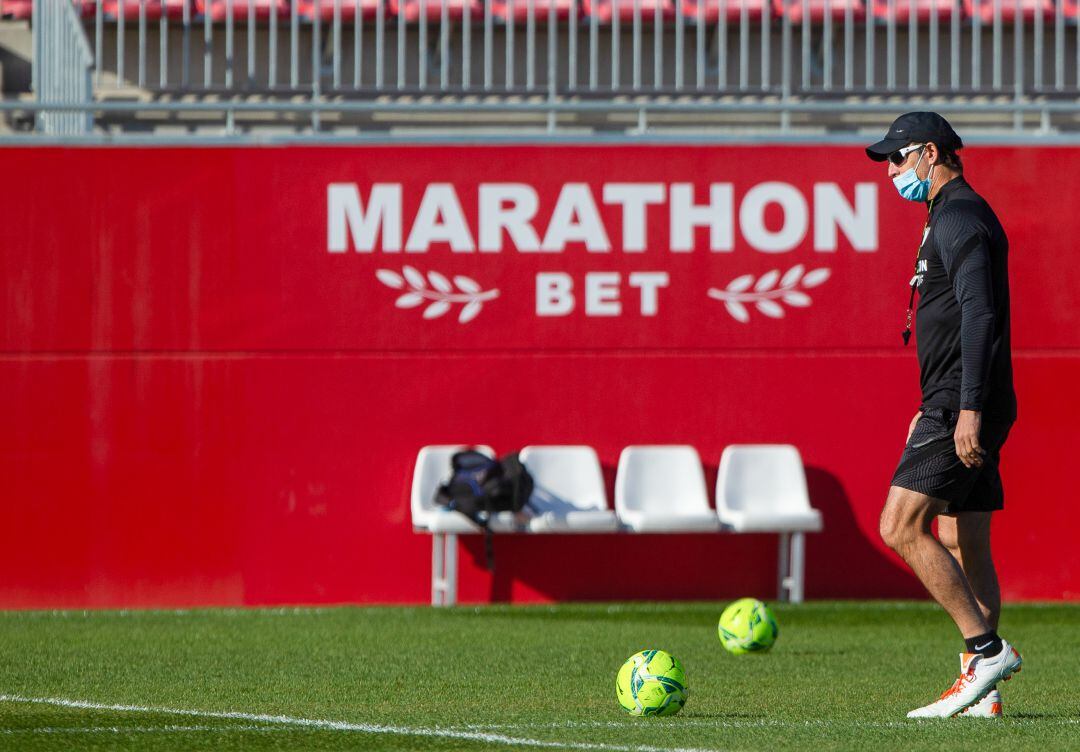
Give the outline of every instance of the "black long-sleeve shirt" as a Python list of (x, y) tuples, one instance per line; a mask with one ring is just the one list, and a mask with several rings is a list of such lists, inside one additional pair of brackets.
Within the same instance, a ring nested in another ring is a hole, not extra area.
[(1003, 228), (987, 202), (973, 190), (961, 175), (944, 184), (932, 203), (928, 231), (918, 257), (915, 279), (919, 294), (916, 327), (923, 405), (958, 410), (981, 410), (988, 419), (1011, 421), (1016, 418), (1016, 401), (1012, 377), (1008, 269), (1008, 242)]

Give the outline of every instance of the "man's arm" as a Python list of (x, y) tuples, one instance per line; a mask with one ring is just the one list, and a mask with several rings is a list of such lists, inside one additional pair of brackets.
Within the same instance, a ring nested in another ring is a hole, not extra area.
[(962, 375), (960, 397), (960, 414), (954, 436), (957, 455), (967, 467), (981, 466), (984, 452), (979, 443), (983, 402), (990, 373), (994, 335), (994, 308), (989, 247), (985, 233), (969, 215), (956, 213), (941, 218), (936, 229), (938, 233), (937, 244), (942, 261), (948, 271), (961, 312), (961, 341)]

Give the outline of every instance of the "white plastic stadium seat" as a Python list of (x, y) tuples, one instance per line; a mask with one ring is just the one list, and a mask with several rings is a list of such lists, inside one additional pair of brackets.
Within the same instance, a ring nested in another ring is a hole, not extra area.
[(718, 516), (709, 506), (704, 474), (699, 454), (693, 446), (672, 445), (668, 446), (628, 446), (620, 454), (615, 486), (615, 509), (620, 520), (635, 532), (697, 532), (718, 530), (720, 526)]
[[(414, 531), (432, 533), (432, 606), (446, 606), (455, 605), (457, 589), (457, 534), (479, 534), (480, 528), (462, 514), (441, 509), (433, 501), (438, 486), (451, 477), (451, 459), (454, 453), (469, 448), (467, 445), (438, 445), (423, 447), (418, 453), (411, 490), (411, 514)], [(497, 513), (491, 524), (493, 530), (510, 531), (515, 528), (513, 513)], [(476, 446), (472, 448), (494, 458), (494, 450), (487, 446)]]
[(811, 507), (801, 457), (796, 447), (789, 445), (730, 445), (724, 451), (720, 461), (716, 492), (717, 513), (722, 525), (736, 532), (776, 532), (781, 534), (779, 584), (780, 598), (798, 602), (802, 601), (804, 570), (804, 532), (818, 532), (823, 528), (821, 513)]
[(618, 519), (608, 507), (602, 472), (598, 457), (594, 449), (588, 446), (527, 446), (520, 452), (520, 459), (534, 480), (534, 490), (530, 500), (533, 516), (529, 523), (529, 531), (539, 533), (605, 532), (618, 529)]
[[(471, 534), (480, 532), (480, 528), (459, 512), (446, 511), (435, 504), (434, 497), (438, 486), (451, 477), (451, 459), (454, 453), (471, 448), (467, 445), (434, 445), (423, 447), (418, 453), (411, 490), (411, 511), (414, 530), (438, 533)], [(498, 532), (512, 531), (515, 526), (513, 512), (500, 512), (495, 515), (491, 523), (492, 529)], [(494, 450), (487, 446), (470, 447), (494, 458)]]

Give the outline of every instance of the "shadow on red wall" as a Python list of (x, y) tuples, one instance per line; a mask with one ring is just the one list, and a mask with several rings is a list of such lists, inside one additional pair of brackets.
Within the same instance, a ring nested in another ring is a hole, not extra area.
[[(508, 603), (523, 590), (549, 600), (620, 600), (725, 599), (753, 594), (768, 600), (776, 596), (777, 534), (619, 534), (615, 535), (528, 535), (494, 536), (495, 567), (489, 578), (488, 597), (491, 602)], [(821, 511), (825, 522), (824, 533), (807, 535), (806, 597), (811, 598), (926, 598), (926, 591), (906, 566), (885, 551), (879, 540), (869, 538), (858, 523), (850, 500), (837, 476), (817, 467), (806, 467), (807, 481), (813, 506)], [(463, 551), (477, 568), (485, 567), (486, 557), (482, 536), (462, 537)], [(607, 464), (603, 467), (608, 494), (613, 492), (615, 467)], [(705, 466), (707, 487), (715, 488), (717, 465)], [(689, 572), (699, 573), (704, 570), (713, 576), (683, 576)], [(573, 578), (567, 578), (568, 562), (572, 563)]]

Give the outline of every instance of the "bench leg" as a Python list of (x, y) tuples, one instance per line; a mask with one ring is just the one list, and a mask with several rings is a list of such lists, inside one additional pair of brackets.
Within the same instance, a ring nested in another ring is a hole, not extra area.
[(781, 602), (787, 602), (788, 598), (789, 571), (790, 553), (790, 533), (780, 533), (778, 552), (777, 599)]
[(801, 532), (780, 533), (778, 580), (778, 600), (784, 602), (801, 603), (803, 599), (805, 560), (805, 534)]
[(433, 546), (432, 553), (432, 606), (453, 606), (456, 602), (457, 578), (457, 535), (452, 533), (434, 533), (432, 537)]

